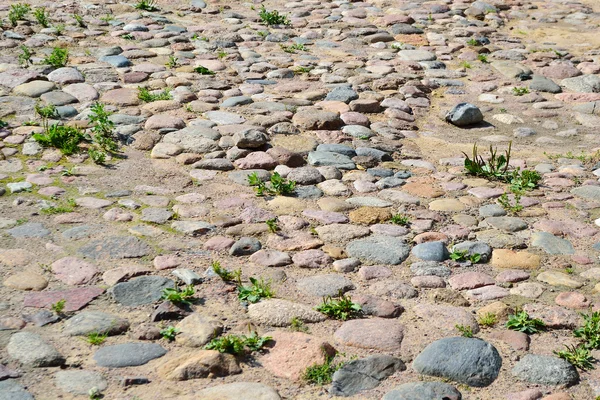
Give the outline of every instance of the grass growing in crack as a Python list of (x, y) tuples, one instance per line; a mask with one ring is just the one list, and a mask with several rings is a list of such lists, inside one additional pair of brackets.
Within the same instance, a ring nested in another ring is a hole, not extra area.
[(86, 28), (87, 26), (82, 16), (78, 14), (73, 14), (73, 17), (79, 27)]
[(490, 145), (490, 157), (486, 160), (479, 154), (477, 144), (473, 144), (472, 159), (464, 152), (465, 157), (464, 166), (468, 174), (478, 176), (484, 177), (488, 179), (496, 179), (500, 180), (507, 176), (509, 166), (512, 143), (511, 141), (508, 148), (504, 154), (498, 154), (497, 150)]
[(50, 26), (49, 19), (49, 15), (46, 11), (46, 7), (39, 7), (34, 10), (33, 14), (36, 20), (42, 27), (47, 28)]
[(331, 318), (344, 321), (358, 317), (363, 313), (360, 305), (353, 302), (350, 296), (346, 296), (339, 292), (337, 300), (329, 296), (324, 297), (322, 303), (315, 309)]
[(495, 325), (498, 321), (498, 317), (493, 313), (487, 313), (482, 316), (479, 317), (478, 321), (479, 325), (486, 327), (491, 327)]
[(289, 53), (295, 54), (297, 50), (298, 51), (302, 51), (307, 52), (310, 50), (303, 44), (301, 44), (295, 43), (295, 44), (287, 46), (288, 45), (280, 44), (280, 47), (284, 52)]
[(177, 57), (170, 55), (168, 61), (166, 64), (167, 67), (171, 69), (176, 67), (179, 66), (179, 61)]
[(565, 345), (565, 350), (558, 351), (554, 351), (555, 355), (567, 361), (575, 367), (584, 370), (594, 369), (595, 368), (593, 364), (594, 360), (590, 353), (589, 349), (580, 344), (581, 345), (575, 346), (571, 346)]
[(178, 304), (189, 305), (194, 297), (195, 293), (195, 288), (191, 285), (187, 285), (182, 291), (178, 288), (167, 288), (163, 289), (161, 299), (169, 301), (174, 304)]
[(274, 292), (271, 288), (271, 281), (264, 281), (262, 278), (259, 280), (250, 276), (249, 280), (251, 284), (250, 286), (244, 286), (240, 284), (238, 286), (238, 299), (241, 301), (245, 301), (249, 303), (256, 303), (264, 298), (270, 298), (274, 296)]
[(277, 217), (271, 219), (267, 219), (265, 222), (267, 226), (270, 233), (275, 233), (280, 229), (277, 223), (278, 221)]
[(317, 364), (307, 367), (302, 376), (302, 379), (308, 383), (317, 385), (322, 386), (331, 383), (333, 374), (342, 367), (345, 363), (333, 363), (333, 357), (326, 357), (325, 363), (321, 364)]
[(513, 86), (512, 91), (515, 96), (522, 96), (526, 94), (530, 93), (528, 88), (526, 87), (514, 87)]
[(156, 5), (156, 4), (155, 0), (139, 0), (134, 6), (135, 9), (151, 12), (156, 11), (160, 10), (159, 9)]
[(25, 20), (25, 16), (28, 14), (31, 9), (31, 5), (24, 3), (19, 3), (11, 5), (8, 15), (9, 20), (13, 27), (17, 26), (17, 22), (20, 20)]
[(236, 270), (232, 272), (222, 267), (219, 261), (214, 261), (211, 263), (211, 267), (214, 273), (220, 277), (223, 281), (228, 282), (237, 281), (238, 283), (241, 279), (241, 269)]
[(520, 310), (509, 316), (506, 326), (508, 329), (526, 333), (527, 334), (534, 334), (544, 330), (546, 328), (545, 324), (542, 320), (530, 317), (526, 311)]
[(89, 333), (86, 337), (86, 340), (89, 344), (98, 346), (105, 342), (106, 338), (108, 337), (108, 333), (104, 333), (92, 332), (93, 333)]
[(43, 59), (43, 64), (51, 65), (53, 67), (58, 68), (65, 67), (67, 64), (69, 56), (68, 55), (68, 50), (63, 48), (55, 47), (49, 56)]
[(514, 197), (514, 203), (511, 202), (506, 193), (502, 194), (498, 199), (498, 203), (509, 213), (513, 215), (517, 214), (523, 210), (523, 205), (520, 204), (520, 200), (522, 196), (522, 191), (513, 191)]
[(265, 184), (260, 178), (257, 173), (253, 173), (248, 176), (248, 181), (250, 186), (254, 187), (257, 196), (272, 195), (284, 195), (291, 194), (294, 190), (296, 186), (296, 181), (289, 181), (276, 172), (274, 172), (270, 178), (270, 185)]
[(39, 143), (44, 147), (53, 147), (59, 149), (63, 155), (70, 155), (79, 151), (79, 144), (84, 138), (84, 134), (78, 129), (74, 127), (60, 126), (55, 124), (47, 129), (46, 133), (37, 133), (32, 135), (33, 139)]
[(142, 87), (138, 87), (138, 98), (143, 101), (148, 103), (151, 102), (163, 100), (169, 100), (173, 99), (170, 88), (165, 89), (158, 93), (154, 93), (150, 92), (147, 88)]
[(462, 68), (469, 69), (473, 68), (472, 67), (472, 66), (469, 62), (465, 61), (464, 61), (459, 64)]
[(296, 317), (293, 317), (290, 321), (290, 330), (291, 330), (295, 332), (302, 332), (307, 333), (309, 329), (308, 328), (304, 323), (303, 321)]
[[(104, 109), (104, 104), (97, 102), (90, 107), (91, 112), (88, 116), (89, 121), (94, 125), (91, 129), (93, 136), (92, 138), (93, 142), (93, 147), (89, 150), (93, 150), (99, 153), (110, 152), (116, 152), (118, 149), (118, 145), (114, 137), (114, 122), (109, 119), (109, 115), (113, 114)], [(107, 157), (105, 153), (103, 157)]]
[(66, 304), (66, 300), (64, 299), (62, 299), (51, 305), (51, 308), (55, 313), (60, 315), (64, 311)]
[(9, 126), (9, 123), (5, 121), (0, 119), (0, 129), (1, 129), (5, 128)]
[(268, 26), (273, 25), (289, 25), (290, 22), (287, 16), (280, 14), (277, 10), (271, 11), (267, 11), (263, 4), (259, 12), (259, 17), (262, 22)]
[(473, 264), (476, 264), (481, 261), (481, 254), (477, 253), (472, 254), (470, 255), (468, 251), (469, 250), (455, 250), (448, 256), (454, 261), (460, 262), (465, 261), (469, 261)]
[(537, 187), (539, 182), (542, 178), (540, 174), (536, 171), (532, 170), (525, 170), (521, 171), (518, 167), (517, 169), (513, 171), (509, 177), (511, 191), (516, 191), (531, 190)]
[(481, 43), (476, 39), (472, 38), (468, 40), (467, 43), (470, 46), (481, 46)]
[(485, 64), (489, 62), (487, 58), (487, 55), (482, 54), (478, 54), (477, 58), (480, 62)]
[(202, 75), (215, 75), (215, 72), (207, 68), (202, 66), (199, 66), (194, 68), (194, 71)]
[(175, 340), (175, 337), (179, 331), (180, 330), (171, 325), (159, 331), (162, 338), (171, 341)]
[(19, 63), (20, 65), (25, 66), (32, 64), (32, 63), (31, 59), (33, 55), (33, 51), (28, 47), (24, 45), (20, 45), (21, 52), (18, 57)]
[(460, 325), (455, 325), (455, 328), (460, 332), (461, 336), (469, 338), (473, 338), (473, 331), (471, 327), (470, 326)]
[(254, 331), (249, 336), (232, 334), (219, 337), (212, 340), (203, 348), (205, 349), (218, 351), (221, 353), (227, 353), (235, 355), (240, 355), (244, 353), (248, 350), (253, 351), (259, 351), (269, 341), (273, 338), (269, 336), (261, 337)]
[(410, 224), (410, 218), (407, 216), (403, 214), (396, 214), (391, 217), (389, 221), (394, 224), (404, 226), (406, 226)]
[(600, 349), (600, 312), (593, 312), (589, 314), (580, 313), (584, 322), (583, 326), (578, 328), (573, 331), (574, 336), (579, 338), (583, 340), (583, 344), (585, 348), (592, 349)]

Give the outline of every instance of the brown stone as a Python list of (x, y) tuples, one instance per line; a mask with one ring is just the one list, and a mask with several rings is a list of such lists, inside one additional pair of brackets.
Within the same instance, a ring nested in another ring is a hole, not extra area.
[(390, 219), (392, 215), (390, 210), (386, 208), (372, 207), (361, 207), (357, 209), (350, 212), (349, 215), (350, 220), (354, 223), (370, 225), (379, 223), (384, 222)]
[(9, 249), (5, 250), (0, 250), (0, 265), (4, 265), (10, 267), (21, 267), (27, 265), (31, 260), (31, 253), (23, 249)]
[(516, 251), (505, 249), (495, 249), (492, 255), (491, 264), (496, 267), (499, 268), (536, 269), (540, 267), (541, 259), (538, 255), (524, 251)]
[(165, 378), (170, 380), (181, 381), (193, 379), (222, 377), (241, 373), (242, 371), (233, 355), (212, 350), (200, 350), (191, 355), (186, 354), (166, 362), (158, 369), (158, 374)]
[(12, 275), (4, 281), (4, 286), (20, 290), (28, 290), (39, 291), (44, 289), (48, 284), (48, 280), (44, 277), (36, 273), (29, 271), (24, 271), (13, 275)]

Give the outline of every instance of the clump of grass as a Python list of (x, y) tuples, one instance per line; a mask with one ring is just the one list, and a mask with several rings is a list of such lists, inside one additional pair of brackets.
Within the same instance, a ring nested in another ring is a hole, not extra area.
[(484, 63), (489, 63), (487, 56), (488, 55), (482, 54), (478, 54), (477, 58), (480, 62), (486, 64)]
[(277, 217), (271, 219), (267, 219), (265, 222), (268, 228), (269, 232), (274, 233), (275, 233), (280, 229), (277, 223), (278, 221)]
[(270, 185), (265, 184), (258, 176), (257, 173), (253, 173), (248, 176), (249, 185), (254, 187), (257, 196), (272, 195), (284, 195), (291, 194), (294, 190), (296, 185), (296, 181), (289, 181), (276, 172), (274, 172), (270, 178)]
[(66, 66), (69, 58), (68, 54), (68, 50), (63, 48), (55, 47), (49, 56), (43, 59), (43, 63), (51, 66), (57, 68), (61, 68)]
[(522, 195), (522, 191), (513, 191), (514, 197), (514, 202), (511, 202), (507, 194), (505, 193), (501, 195), (498, 199), (498, 203), (510, 214), (515, 215), (522, 211), (524, 207), (520, 202)]
[(467, 69), (471, 69), (472, 67), (472, 66), (469, 62), (465, 61), (462, 61), (460, 64), (460, 66)]
[(138, 98), (143, 101), (148, 103), (151, 102), (163, 100), (169, 100), (173, 99), (170, 88), (165, 89), (158, 93), (154, 93), (150, 92), (147, 88), (142, 87), (138, 87)]
[(49, 16), (47, 12), (45, 7), (40, 7), (35, 9), (33, 13), (36, 20), (42, 27), (47, 28), (50, 26), (49, 21)]
[(223, 281), (228, 282), (237, 281), (238, 283), (241, 279), (241, 269), (232, 272), (222, 267), (219, 261), (212, 261), (211, 267), (214, 273), (220, 277)]
[(267, 11), (263, 4), (259, 12), (259, 17), (262, 22), (268, 26), (273, 25), (289, 25), (290, 23), (288, 17), (280, 14), (277, 10), (271, 11)]
[(179, 331), (180, 330), (171, 325), (159, 331), (162, 338), (171, 341), (175, 340), (175, 337)]
[(64, 299), (62, 299), (53, 304), (51, 306), (52, 311), (59, 315), (63, 313), (64, 310), (66, 305), (66, 300)]
[(86, 337), (86, 340), (89, 344), (94, 345), (100, 345), (105, 342), (106, 338), (108, 337), (108, 333), (104, 333), (92, 332), (93, 333), (89, 333)]
[(150, 12), (157, 11), (160, 9), (156, 6), (156, 4), (155, 0), (139, 0), (134, 6), (135, 9), (137, 9)]
[(479, 325), (486, 327), (491, 327), (495, 325), (498, 321), (498, 317), (493, 313), (489, 312), (479, 317), (478, 321)]
[(168, 61), (166, 64), (167, 67), (170, 68), (170, 69), (175, 68), (179, 65), (179, 61), (178, 58), (172, 55), (170, 56), (169, 57)]
[(251, 284), (250, 286), (244, 286), (240, 284), (238, 286), (238, 299), (241, 301), (245, 301), (249, 303), (256, 303), (264, 298), (270, 298), (274, 296), (274, 292), (271, 288), (271, 284), (270, 281), (264, 281), (262, 278), (259, 280), (250, 276), (249, 280)]
[(203, 348), (205, 349), (218, 351), (221, 353), (227, 353), (235, 355), (239, 355), (244, 354), (247, 350), (252, 351), (259, 351), (268, 342), (273, 338), (269, 336), (261, 337), (254, 331), (249, 336), (232, 334), (219, 337), (212, 340)]
[(74, 127), (60, 126), (55, 124), (47, 129), (46, 133), (37, 133), (32, 135), (33, 139), (45, 147), (53, 147), (59, 149), (63, 155), (70, 155), (79, 151), (79, 144), (84, 138), (84, 134), (78, 129)]
[(477, 253), (471, 254), (469, 254), (468, 250), (454, 250), (450, 253), (449, 257), (454, 261), (460, 262), (465, 261), (469, 261), (473, 264), (475, 264), (481, 261), (481, 254)]
[(558, 351), (554, 351), (554, 354), (560, 358), (564, 359), (577, 368), (584, 370), (594, 369), (595, 368), (593, 364), (595, 361), (591, 355), (589, 349), (580, 344), (581, 345), (575, 346), (571, 346), (565, 345), (565, 350)]
[(9, 20), (13, 27), (17, 25), (18, 20), (25, 20), (25, 16), (28, 14), (31, 9), (31, 5), (24, 3), (19, 3), (11, 5), (8, 15)]
[(96, 101), (90, 108), (91, 112), (88, 116), (89, 121), (93, 124), (91, 130), (93, 134), (93, 140), (94, 144), (98, 149), (99, 151), (114, 152), (118, 150), (118, 145), (114, 137), (114, 122), (109, 119), (111, 113), (106, 110), (104, 104)]
[(514, 314), (509, 316), (506, 326), (509, 329), (522, 332), (529, 334), (534, 334), (539, 332), (545, 330), (546, 327), (544, 322), (539, 319), (531, 318), (526, 311), (520, 310)]
[(87, 26), (82, 16), (78, 14), (73, 14), (73, 17), (76, 22), (78, 26), (83, 28), (87, 27)]
[(299, 332), (307, 333), (309, 329), (308, 328), (304, 323), (303, 321), (296, 317), (293, 317), (290, 321), (290, 328), (292, 331)]
[(508, 175), (508, 171), (511, 152), (512, 142), (510, 142), (508, 148), (504, 154), (498, 154), (497, 150), (490, 145), (490, 156), (486, 161), (482, 156), (478, 154), (478, 149), (477, 144), (474, 144), (472, 154), (474, 158), (470, 158), (467, 154), (463, 152), (465, 156), (464, 166), (468, 174), (484, 177), (488, 179), (502, 179)]
[(297, 50), (298, 51), (302, 51), (307, 52), (309, 51), (307, 47), (303, 44), (300, 44), (296, 43), (288, 46), (280, 43), (280, 47), (284, 52), (289, 53), (295, 54)]
[(579, 338), (583, 340), (585, 348), (594, 349), (600, 349), (600, 312), (592, 312), (589, 314), (580, 313), (584, 321), (584, 325), (578, 328), (573, 331), (574, 336)]
[(20, 65), (25, 66), (32, 64), (32, 63), (31, 59), (33, 55), (33, 51), (28, 47), (24, 45), (20, 45), (21, 52), (18, 57), (19, 63)]
[(215, 75), (215, 72), (207, 68), (202, 66), (199, 66), (194, 68), (194, 71), (202, 75)]
[(308, 367), (304, 372), (301, 378), (308, 383), (321, 386), (331, 383), (333, 374), (342, 367), (345, 363), (341, 363), (333, 364), (333, 357), (326, 357), (325, 363), (321, 364), (316, 364)]
[(195, 292), (193, 285), (187, 285), (182, 291), (178, 288), (167, 288), (163, 289), (161, 299), (169, 301), (174, 304), (178, 304), (187, 305), (191, 304), (191, 300), (194, 298)]
[(394, 224), (404, 226), (406, 226), (410, 224), (410, 218), (407, 216), (403, 214), (396, 214), (391, 217), (389, 221)]
[(469, 338), (473, 338), (473, 334), (474, 335), (471, 327), (470, 326), (460, 325), (455, 325), (455, 327), (461, 334), (461, 336)]
[(513, 86), (512, 91), (515, 96), (522, 96), (529, 93), (529, 89), (526, 87), (514, 87)]
[(363, 313), (360, 305), (353, 302), (350, 296), (346, 296), (340, 291), (338, 295), (337, 300), (329, 296), (324, 297), (322, 303), (315, 309), (331, 318), (344, 321), (350, 319), (357, 318)]

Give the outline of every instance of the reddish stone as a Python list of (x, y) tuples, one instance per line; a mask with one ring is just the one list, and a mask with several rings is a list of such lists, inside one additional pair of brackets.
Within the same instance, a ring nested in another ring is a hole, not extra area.
[(359, 277), (364, 280), (369, 280), (388, 277), (392, 275), (392, 271), (388, 268), (384, 266), (378, 265), (380, 266), (364, 266), (359, 269), (358, 274)]
[(104, 293), (104, 289), (97, 287), (86, 287), (84, 288), (80, 288), (62, 291), (51, 291), (25, 294), (23, 305), (26, 307), (31, 307), (40, 308), (49, 307), (61, 300), (66, 300), (64, 311), (76, 311), (81, 309), (91, 302), (95, 298)]
[(451, 287), (456, 290), (472, 289), (494, 284), (494, 279), (488, 275), (483, 273), (477, 272), (465, 272), (467, 273), (458, 274), (451, 277), (448, 280)]
[(395, 304), (390, 301), (378, 298), (377, 296), (359, 294), (352, 296), (352, 301), (355, 303), (360, 305), (364, 314), (384, 318), (396, 318), (405, 310), (401, 305)]
[(232, 239), (227, 237), (215, 236), (204, 243), (203, 247), (205, 250), (224, 251), (228, 250), (236, 241)]
[(502, 331), (496, 331), (491, 333), (490, 336), (491, 338), (499, 340), (506, 343), (510, 345), (513, 349), (521, 351), (526, 351), (529, 349), (530, 339), (528, 335), (522, 332), (513, 331), (509, 330), (504, 330)]
[(583, 294), (575, 292), (563, 292), (558, 295), (555, 300), (556, 304), (565, 307), (573, 309), (581, 309), (589, 307), (590, 302)]
[(506, 400), (539, 400), (543, 395), (543, 393), (538, 389), (530, 389), (523, 391), (514, 393), (510, 393), (506, 395)]
[(345, 345), (368, 349), (373, 349), (383, 351), (400, 351), (401, 343), (404, 337), (404, 328), (398, 321), (376, 318), (372, 319), (364, 319), (347, 321), (334, 333), (334, 337), (339, 341)]
[(413, 241), (418, 244), (425, 243), (425, 242), (442, 241), (447, 245), (449, 240), (447, 235), (443, 233), (437, 232), (425, 232), (420, 234), (419, 234), (414, 237)]
[(411, 279), (411, 284), (418, 288), (443, 288), (447, 286), (443, 278), (436, 276), (416, 276)]

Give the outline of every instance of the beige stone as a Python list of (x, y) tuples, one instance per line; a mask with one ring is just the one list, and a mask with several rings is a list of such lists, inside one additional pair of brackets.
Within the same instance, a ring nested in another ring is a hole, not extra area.
[(491, 261), (492, 265), (498, 268), (536, 269), (539, 268), (541, 261), (541, 257), (535, 254), (523, 251), (519, 252), (507, 249), (495, 249), (492, 254), (492, 259)]

